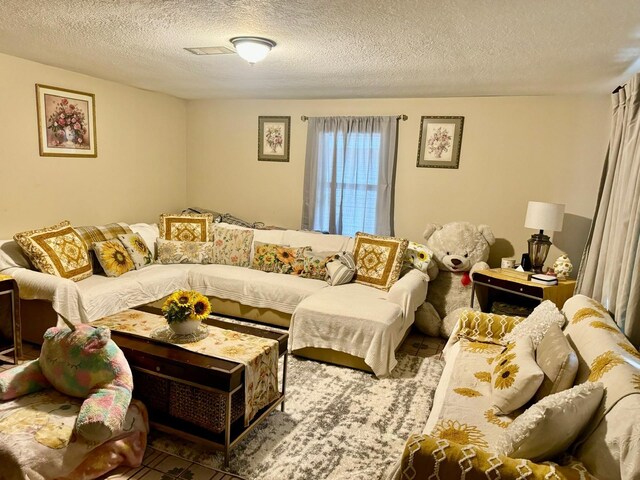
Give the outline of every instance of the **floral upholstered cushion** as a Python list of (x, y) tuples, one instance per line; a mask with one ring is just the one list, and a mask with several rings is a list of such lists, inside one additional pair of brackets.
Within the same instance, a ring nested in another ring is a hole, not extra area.
[(129, 234), (119, 234), (117, 237), (123, 245), (129, 254), (133, 262), (136, 269), (140, 269), (152, 264), (153, 264), (153, 254), (139, 233), (131, 233)]
[(100, 264), (108, 277), (117, 277), (131, 270), (135, 269), (134, 263), (131, 257), (120, 240), (116, 239), (100, 242), (94, 242), (93, 249)]
[(305, 278), (324, 280), (327, 278), (327, 263), (333, 260), (336, 255), (335, 252), (314, 252), (309, 250), (304, 252), (304, 268), (301, 276)]
[(250, 256), (253, 239), (253, 230), (237, 229), (224, 228), (218, 225), (214, 225), (213, 230), (214, 256), (214, 263), (228, 265), (246, 267), (250, 267)]
[(525, 479), (530, 480), (596, 480), (586, 470), (582, 464), (569, 457), (560, 465), (551, 462), (535, 463), (525, 459), (518, 459), (492, 453), (474, 445), (464, 445), (452, 440), (435, 438), (428, 435), (419, 435), (415, 434), (410, 436), (405, 445), (398, 478), (402, 480), (418, 480), (431, 478), (445, 480)]
[(592, 418), (604, 395), (604, 388), (602, 383), (587, 382), (564, 391), (546, 397), (528, 409), (511, 423), (496, 442), (495, 449), (497, 453), (517, 458), (524, 458), (536, 461), (548, 460), (567, 450)]
[(408, 240), (391, 237), (376, 236), (358, 232), (355, 239), (353, 251), (356, 265), (355, 282), (388, 291), (393, 284), (398, 280), (402, 267), (403, 260), (408, 244)]
[(502, 353), (496, 357), (492, 365), (491, 381), (492, 385), (492, 403), (499, 413), (507, 414), (521, 407), (531, 399), (543, 381), (544, 374), (535, 361), (535, 352), (531, 338), (525, 337), (507, 345)]
[(92, 248), (93, 243), (114, 239), (120, 234), (125, 234), (132, 233), (132, 231), (128, 224), (120, 222), (116, 223), (111, 223), (103, 225), (89, 226), (74, 226), (74, 228), (82, 238), (89, 249), (89, 254), (93, 269), (94, 274), (103, 274), (104, 272), (93, 251)]
[(87, 246), (81, 237), (73, 228), (67, 220), (50, 227), (18, 233), (14, 236), (14, 240), (23, 250), (35, 267), (41, 272), (69, 279), (75, 281), (79, 281), (92, 275), (92, 269)]
[(180, 241), (165, 240), (161, 238), (157, 238), (157, 262), (161, 264), (179, 264), (183, 263), (194, 264), (209, 264), (214, 263), (214, 246), (212, 242)]
[(406, 269), (413, 268), (425, 273), (426, 273), (432, 257), (432, 252), (424, 245), (409, 241), (403, 260), (403, 270)]
[(310, 247), (290, 247), (282, 245), (258, 242), (254, 242), (255, 252), (251, 268), (267, 272), (286, 274), (300, 275), (304, 269), (304, 252), (310, 249)]
[(205, 242), (212, 240), (212, 233), (213, 215), (210, 213), (202, 214), (161, 214), (159, 220), (159, 237), (166, 240), (184, 241)]

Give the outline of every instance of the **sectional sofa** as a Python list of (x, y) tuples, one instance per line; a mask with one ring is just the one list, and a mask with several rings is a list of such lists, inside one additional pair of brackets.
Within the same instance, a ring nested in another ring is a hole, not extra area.
[[(640, 354), (619, 330), (602, 305), (583, 295), (576, 295), (567, 301), (562, 310), (567, 323), (563, 330), (558, 329), (556, 340), (566, 338), (575, 355), (567, 355), (556, 375), (563, 376), (572, 370), (569, 381), (551, 395), (542, 398), (543, 383), (533, 398), (520, 408), (507, 415), (497, 415), (492, 400), (497, 384), (489, 380), (497, 355), (504, 351), (507, 336), (521, 319), (487, 314), (474, 314), (463, 318), (444, 350), (446, 365), (435, 394), (430, 416), (421, 434), (412, 435), (407, 441), (402, 460), (390, 474), (391, 479), (435, 478), (574, 479), (629, 480), (640, 478)], [(558, 442), (564, 442), (569, 446), (562, 452), (572, 456), (562, 459), (562, 454), (526, 461), (537, 447), (544, 449)], [(548, 343), (536, 349), (536, 362), (544, 367), (544, 382), (549, 383), (549, 372), (539, 354), (542, 348), (547, 348), (552, 360), (561, 357), (559, 342)], [(592, 387), (604, 388), (604, 394), (594, 398), (595, 413), (584, 410), (588, 397), (586, 391)], [(520, 442), (515, 454), (508, 456), (498, 454), (505, 446), (505, 440)], [(568, 401), (557, 398), (567, 394), (573, 385), (584, 389)], [(525, 375), (525, 366), (520, 362), (519, 371), (511, 369), (512, 374)], [(581, 433), (574, 440), (568, 436), (573, 427)], [(564, 465), (546, 464), (546, 460), (553, 460)], [(587, 423), (580, 428), (578, 418)], [(542, 414), (543, 401), (548, 409)]]
[[(416, 270), (411, 270), (403, 276), (387, 291), (355, 283), (330, 287), (326, 281), (262, 271), (244, 267), (213, 264), (155, 264), (139, 270), (133, 270), (115, 278), (95, 274), (77, 282), (34, 270), (19, 246), (12, 240), (0, 241), (0, 272), (14, 277), (20, 288), (23, 339), (40, 344), (45, 329), (58, 323), (58, 313), (77, 323), (86, 323), (129, 308), (157, 301), (179, 289), (194, 289), (210, 297), (214, 313), (237, 317), (290, 328), (290, 348), (295, 354), (371, 371), (380, 377), (387, 374), (396, 366), (395, 351), (410, 329), (416, 310), (426, 299), (428, 276)], [(272, 230), (253, 229), (253, 241), (298, 247), (309, 246), (317, 252), (335, 252), (352, 250), (354, 239), (346, 236), (289, 230)], [(134, 233), (139, 233), (152, 250), (159, 233), (157, 224), (138, 223), (129, 226)], [(235, 225), (219, 224), (229, 228), (244, 228)]]

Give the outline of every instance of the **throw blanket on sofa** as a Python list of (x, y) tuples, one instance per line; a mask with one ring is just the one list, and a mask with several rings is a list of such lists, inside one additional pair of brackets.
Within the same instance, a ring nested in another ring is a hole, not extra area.
[[(209, 333), (207, 337), (197, 342), (175, 345), (197, 353), (244, 364), (245, 369), (245, 427), (252, 420), (258, 411), (278, 398), (278, 366), (279, 350), (277, 341), (212, 326), (206, 326)], [(133, 310), (126, 311), (106, 317), (91, 324), (97, 326), (103, 326), (113, 330), (144, 337), (153, 338), (153, 332), (166, 327), (166, 321), (162, 316)]]

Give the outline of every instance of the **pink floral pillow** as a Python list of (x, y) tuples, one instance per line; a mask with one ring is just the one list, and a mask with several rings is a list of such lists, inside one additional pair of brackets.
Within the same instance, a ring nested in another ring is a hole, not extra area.
[(213, 229), (214, 256), (213, 263), (227, 265), (246, 267), (250, 267), (250, 255), (253, 238), (253, 230), (245, 229), (231, 229), (215, 225)]

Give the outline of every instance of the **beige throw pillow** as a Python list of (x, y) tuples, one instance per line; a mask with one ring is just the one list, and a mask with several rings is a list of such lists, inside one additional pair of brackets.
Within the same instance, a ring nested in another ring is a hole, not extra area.
[(161, 214), (159, 220), (159, 238), (166, 240), (202, 242), (206, 242), (211, 241), (213, 237), (212, 230), (213, 215), (209, 213), (203, 214)]
[(549, 300), (546, 300), (536, 307), (528, 317), (513, 328), (508, 334), (504, 336), (504, 342), (511, 342), (523, 337), (530, 337), (533, 343), (534, 348), (536, 348), (551, 325), (555, 324), (562, 328), (566, 321), (564, 314), (560, 311), (554, 303)]
[(604, 386), (600, 383), (587, 382), (566, 390), (546, 397), (528, 409), (514, 420), (506, 429), (497, 440), (494, 449), (496, 453), (506, 455), (513, 458), (523, 458), (537, 462), (549, 460), (566, 450), (574, 442), (593, 416), (601, 401), (604, 393)]
[(533, 397), (543, 380), (544, 374), (535, 361), (533, 342), (529, 337), (524, 337), (507, 345), (502, 353), (495, 358), (492, 367), (491, 383), (492, 387), (492, 405), (502, 414), (508, 414), (524, 405)]
[(224, 228), (215, 224), (213, 228), (214, 256), (214, 263), (228, 265), (246, 267), (250, 267), (250, 255), (254, 234), (253, 230)]
[(88, 247), (81, 237), (73, 228), (67, 220), (53, 226), (19, 233), (14, 236), (14, 240), (23, 250), (35, 268), (42, 272), (76, 281), (92, 276), (92, 268), (88, 252)]
[(355, 282), (388, 291), (393, 284), (398, 280), (402, 267), (403, 259), (409, 242), (405, 239), (379, 236), (358, 232), (355, 239), (353, 254), (356, 265)]
[(116, 236), (120, 241), (130, 256), (136, 269), (141, 269), (152, 264), (153, 264), (153, 254), (140, 234), (136, 233), (130, 233), (126, 234), (120, 234)]
[(189, 241), (185, 242), (166, 240), (159, 238), (157, 240), (157, 263), (164, 264), (209, 264), (214, 263), (214, 247), (212, 242), (201, 242)]
[(578, 360), (577, 356), (560, 328), (555, 324), (550, 326), (541, 342), (536, 350), (536, 362), (540, 367), (544, 373), (544, 378), (542, 383), (535, 395), (535, 400), (538, 401), (548, 395), (562, 391), (572, 387), (578, 368)]

